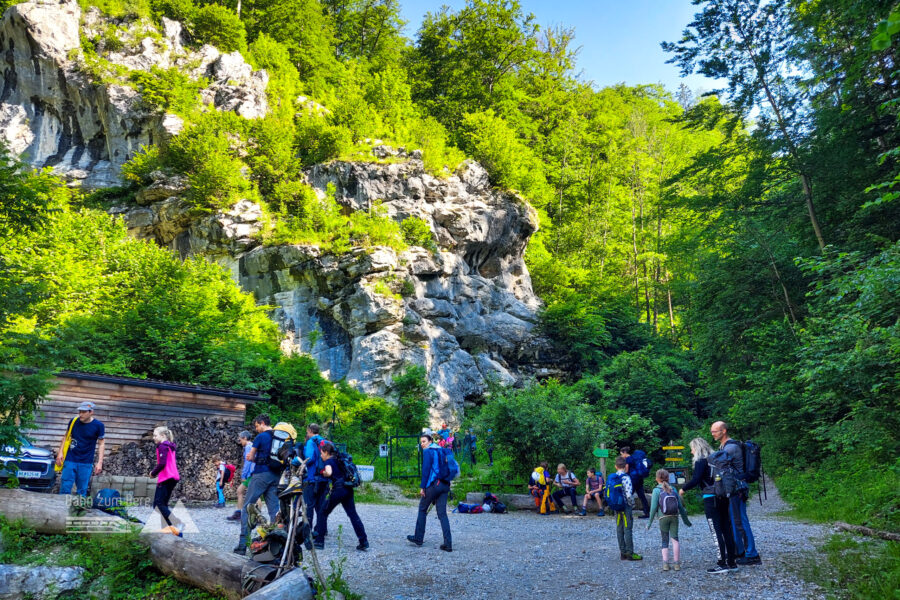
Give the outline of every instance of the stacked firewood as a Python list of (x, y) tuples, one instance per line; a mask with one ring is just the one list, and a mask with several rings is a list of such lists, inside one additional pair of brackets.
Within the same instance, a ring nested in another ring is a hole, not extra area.
[[(239, 479), (241, 466), (241, 447), (238, 441), (238, 434), (247, 427), (216, 419), (197, 418), (199, 419), (173, 420), (159, 425), (165, 425), (173, 432), (180, 480), (173, 493), (173, 497), (193, 501), (216, 500), (215, 482), (218, 462), (223, 461), (235, 465), (237, 469), (235, 479)], [(104, 473), (110, 475), (135, 476), (148, 476), (156, 463), (155, 443), (152, 438), (152, 431), (148, 431), (138, 443), (127, 443), (113, 450), (104, 462)], [(236, 487), (229, 483), (224, 490), (228, 499), (235, 499)]]

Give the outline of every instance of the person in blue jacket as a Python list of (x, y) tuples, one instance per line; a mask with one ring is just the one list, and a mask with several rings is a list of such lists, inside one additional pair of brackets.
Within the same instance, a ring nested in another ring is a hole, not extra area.
[[(320, 444), (325, 440), (320, 434), (320, 426), (315, 423), (310, 423), (306, 429), (306, 440), (303, 451), (303, 456), (307, 468), (304, 480), (303, 496), (310, 528), (315, 530), (315, 520), (321, 517), (327, 501), (327, 482), (320, 474), (324, 466), (320, 451)], [(326, 529), (323, 535), (328, 535)]]
[(442, 529), (443, 543), (439, 548), (447, 552), (452, 552), (452, 538), (446, 508), (450, 487), (448, 462), (443, 449), (433, 442), (432, 434), (424, 433), (420, 436), (420, 446), (423, 452), (423, 464), (420, 485), (420, 502), (414, 535), (408, 535), (406, 539), (417, 546), (422, 546), (425, 530), (426, 517), (430, 507), (433, 503)]

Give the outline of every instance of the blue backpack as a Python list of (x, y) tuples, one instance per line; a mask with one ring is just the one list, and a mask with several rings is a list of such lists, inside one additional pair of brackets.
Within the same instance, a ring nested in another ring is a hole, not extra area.
[(623, 486), (622, 479), (627, 475), (620, 473), (612, 473), (607, 479), (607, 483), (604, 492), (606, 502), (610, 509), (617, 512), (621, 512), (626, 509), (627, 503)]
[(630, 457), (633, 459), (629, 473), (637, 478), (646, 478), (650, 473), (650, 469), (652, 465), (652, 461), (647, 456), (643, 450), (636, 450)]
[(446, 465), (446, 477), (442, 476), (440, 478), (450, 482), (459, 475), (460, 471), (459, 465), (455, 458), (455, 456), (450, 448), (444, 448), (443, 452), (445, 460), (441, 463)]

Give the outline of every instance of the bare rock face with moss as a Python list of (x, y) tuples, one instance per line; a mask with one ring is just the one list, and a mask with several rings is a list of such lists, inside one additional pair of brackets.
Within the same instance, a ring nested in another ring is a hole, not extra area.
[[(345, 380), (367, 393), (390, 396), (392, 378), (410, 365), (423, 365), (436, 392), (431, 408), (432, 421), (458, 423), (466, 403), (483, 395), (490, 379), (507, 386), (529, 372), (540, 347), (533, 334), (539, 304), (523, 259), (524, 246), (537, 227), (536, 211), (514, 194), (491, 189), (485, 170), (475, 162), (464, 163), (455, 175), (442, 179), (426, 173), (421, 159), (391, 164), (336, 162), (315, 166), (305, 173), (310, 184), (322, 196), (331, 187), (339, 204), (347, 211), (369, 210), (376, 203), (398, 223), (412, 216), (426, 224), (434, 244), (412, 245), (401, 252), (388, 247), (358, 248), (337, 256), (306, 245), (261, 246), (253, 234), (262, 228), (260, 207), (246, 201), (214, 214), (199, 214), (176, 195), (142, 206), (118, 209), (133, 235), (153, 239), (185, 255), (202, 254), (227, 266), (244, 289), (253, 293), (259, 302), (274, 307), (273, 316), (284, 333), (283, 350), (310, 353), (330, 380)], [(142, 198), (179, 189), (177, 179), (160, 180), (144, 190)]]
[[(65, 178), (93, 188), (120, 185), (120, 167), (144, 145), (154, 145), (179, 132), (184, 123), (176, 116), (148, 103), (128, 76), (133, 71), (177, 68), (200, 82), (200, 99), (220, 110), (232, 111), (247, 118), (258, 118), (267, 114), (266, 87), (268, 80), (265, 71), (253, 71), (239, 53), (223, 54), (209, 45), (195, 52), (184, 50), (181, 25), (164, 18), (161, 32), (147, 20), (110, 20), (94, 9), (83, 14), (77, 1), (34, 0), (9, 7), (0, 22), (0, 47), (4, 56), (2, 91), (0, 95), (0, 137), (15, 155), (19, 155), (36, 168), (49, 167)], [(88, 51), (82, 47), (83, 40), (93, 47)]]

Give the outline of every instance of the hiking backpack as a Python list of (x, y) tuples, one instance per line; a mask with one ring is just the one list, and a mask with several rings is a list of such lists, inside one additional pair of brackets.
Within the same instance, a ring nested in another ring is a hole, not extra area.
[(742, 443), (743, 451), (744, 469), (746, 477), (745, 482), (750, 483), (758, 481), (761, 476), (761, 450), (759, 445), (750, 439)]
[(678, 515), (679, 512), (678, 507), (678, 500), (677, 495), (674, 490), (668, 491), (664, 489), (660, 492), (659, 502), (663, 515), (667, 516)]
[(447, 477), (439, 477), (449, 482), (456, 478), (460, 472), (460, 467), (456, 459), (454, 454), (450, 448), (444, 448), (443, 452), (447, 469)]
[(491, 510), (487, 512), (489, 512), (501, 514), (507, 512), (507, 506), (501, 502), (497, 496), (489, 492), (485, 492), (483, 503), (489, 506)]
[(649, 475), (652, 462), (643, 450), (636, 450), (631, 456), (633, 460), (630, 474), (638, 478), (644, 478)]
[(225, 470), (223, 476), (222, 483), (223, 485), (229, 483), (234, 479), (234, 475), (236, 471), (236, 466), (232, 464), (225, 464)]
[(347, 487), (354, 488), (359, 486), (362, 481), (359, 471), (353, 460), (352, 456), (342, 451), (338, 451), (338, 459), (344, 472), (344, 485)]
[(729, 498), (738, 491), (738, 482), (733, 457), (722, 448), (712, 454), (706, 459), (709, 466), (713, 483), (711, 490), (704, 490), (711, 493), (720, 498)]
[(268, 460), (268, 467), (274, 473), (281, 473), (290, 461), (290, 455), (293, 449), (293, 440), (288, 432), (271, 429), (272, 437), (272, 442)]
[(623, 486), (622, 479), (625, 474), (619, 473), (609, 474), (604, 492), (605, 499), (607, 504), (611, 510), (618, 512), (625, 511), (627, 502)]

